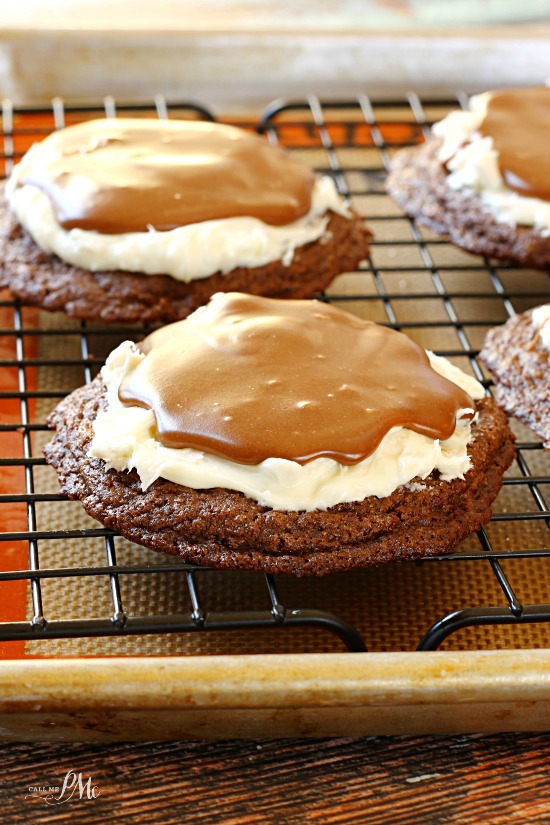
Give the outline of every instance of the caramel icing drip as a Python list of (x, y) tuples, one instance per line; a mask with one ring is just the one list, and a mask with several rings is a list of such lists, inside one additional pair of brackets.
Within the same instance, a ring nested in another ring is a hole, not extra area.
[(482, 135), (492, 137), (494, 147), (498, 154), (498, 161), (501, 174), (507, 186), (522, 196), (550, 200), (550, 87), (533, 87), (521, 89), (512, 89), (492, 92), (487, 95), (487, 109), (480, 127)]
[(208, 123), (129, 118), (96, 120), (69, 127), (52, 134), (41, 145), (42, 152), (47, 151), (46, 162), (24, 159), (20, 182), (37, 186), (48, 195), (59, 223), (64, 229), (79, 228), (109, 234), (154, 230), (163, 231), (194, 223), (231, 217), (250, 216), (272, 225), (287, 225), (309, 212), (314, 176), (312, 170), (257, 135), (226, 125)]
[(126, 376), (118, 392), (121, 402), (153, 409), (159, 442), (168, 447), (189, 447), (244, 464), (257, 464), (269, 457), (289, 459), (303, 464), (318, 457), (330, 457), (344, 464), (355, 464), (371, 454), (391, 427), (403, 426), (434, 439), (448, 439), (455, 430), (457, 410), (476, 408), (468, 393), (432, 370), (424, 350), (400, 333), (363, 320), (319, 301), (285, 301), (231, 293), (214, 297), (210, 304), (189, 318), (153, 332), (140, 345), (146, 357)]

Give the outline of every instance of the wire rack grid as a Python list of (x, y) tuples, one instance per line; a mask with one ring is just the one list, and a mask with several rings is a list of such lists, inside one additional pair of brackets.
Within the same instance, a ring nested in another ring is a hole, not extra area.
[[(550, 621), (548, 462), (538, 439), (518, 425), (517, 459), (505, 482), (490, 525), (448, 556), (394, 566), (392, 571), (333, 576), (329, 599), (325, 588), (283, 577), (215, 571), (146, 554), (90, 520), (57, 493), (55, 476), (46, 466), (40, 450), (47, 439), (46, 412), (69, 391), (96, 375), (110, 349), (126, 338), (141, 339), (148, 327), (116, 327), (75, 321), (22, 306), (5, 293), (1, 306), (2, 438), (1, 534), (0, 607), (0, 641), (40, 644), (25, 649), (40, 654), (47, 640), (103, 637), (158, 636), (217, 630), (239, 631), (234, 653), (256, 630), (307, 629), (327, 631), (349, 650), (365, 651), (371, 622), (382, 613), (378, 576), (394, 577), (383, 592), (398, 580), (407, 594), (390, 616), (397, 629), (389, 642), (384, 627), (374, 637), (375, 649), (434, 649), (462, 628), (486, 625), (538, 625), (535, 645), (546, 646), (544, 623)], [(316, 96), (297, 102), (277, 101), (268, 107), (258, 123), (239, 121), (239, 125), (256, 129), (309, 161), (320, 172), (332, 174), (338, 187), (362, 213), (375, 234), (370, 259), (355, 272), (342, 274), (321, 298), (363, 316), (406, 332), (421, 344), (453, 360), (489, 387), (491, 382), (476, 358), (486, 329), (519, 311), (549, 299), (548, 273), (522, 271), (463, 254), (404, 216), (385, 194), (384, 181), (394, 150), (422, 141), (433, 121), (465, 102), (465, 96), (424, 103), (413, 93), (403, 101), (371, 101), (365, 94), (354, 100), (322, 103)], [(169, 104), (160, 96), (150, 105), (118, 106), (111, 97), (96, 105), (66, 106), (57, 98), (51, 108), (17, 110), (6, 100), (1, 109), (5, 175), (30, 144), (55, 128), (96, 116), (147, 116), (215, 119), (206, 107), (185, 103)], [(437, 583), (430, 578), (434, 569), (452, 593), (441, 612), (423, 609)], [(73, 609), (54, 584), (78, 591), (78, 609)], [(351, 575), (354, 579), (355, 612), (347, 610)], [(406, 640), (402, 636), (413, 614), (420, 617)], [(157, 592), (168, 576), (170, 583), (168, 599)], [(487, 585), (480, 595), (472, 583), (484, 577)], [(284, 635), (290, 650), (294, 650), (292, 638), (300, 639), (299, 632)], [(144, 591), (137, 607), (129, 607), (136, 590)], [(522, 599), (514, 576), (528, 595)], [(367, 582), (365, 591), (358, 589), (357, 581)], [(58, 551), (69, 543), (73, 552)], [(525, 586), (525, 577), (539, 587)]]

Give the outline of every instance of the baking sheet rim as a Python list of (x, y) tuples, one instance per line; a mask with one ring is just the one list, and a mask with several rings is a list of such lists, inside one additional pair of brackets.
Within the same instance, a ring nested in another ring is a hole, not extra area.
[(108, 658), (13, 661), (0, 662), (0, 739), (108, 741), (116, 740), (267, 738), (282, 736), (348, 736), (392, 734), (489, 732), (550, 729), (550, 650), (410, 652), (406, 653), (276, 654), (220, 656)]

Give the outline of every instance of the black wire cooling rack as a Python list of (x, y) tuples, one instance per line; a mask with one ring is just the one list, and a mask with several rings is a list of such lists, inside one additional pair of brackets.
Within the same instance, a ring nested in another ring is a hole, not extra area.
[[(41, 530), (37, 522), (37, 508), (64, 501), (53, 486), (49, 492), (36, 492), (35, 475), (45, 462), (36, 443), (47, 428), (35, 408), (57, 402), (68, 390), (41, 389), (35, 377), (43, 369), (62, 366), (75, 372), (75, 386), (95, 376), (104, 358), (95, 355), (98, 339), (115, 343), (129, 337), (142, 338), (148, 328), (102, 327), (89, 323), (41, 324), (36, 311), (30, 311), (7, 297), (0, 305), (4, 321), (0, 336), (5, 345), (0, 368), (15, 380), (15, 386), (1, 385), (0, 400), (13, 411), (9, 421), (0, 425), (0, 435), (6, 439), (0, 466), (22, 483), (15, 492), (6, 480), (0, 495), (1, 513), (24, 507), (24, 523), (0, 533), (0, 552), (7, 556), (0, 573), (0, 608), (3, 589), (17, 581), (28, 589), (26, 619), (0, 621), (0, 641), (158, 634), (221, 630), (311, 627), (335, 633), (350, 651), (366, 650), (364, 635), (337, 610), (327, 610), (323, 601), (310, 607), (311, 596), (302, 604), (299, 581), (294, 588), (291, 603), (282, 595), (279, 577), (256, 574), (266, 592), (264, 608), (237, 605), (212, 609), (196, 580), (214, 571), (163, 559), (161, 563), (121, 563), (117, 557), (117, 535), (99, 526)], [(278, 101), (269, 106), (258, 123), (239, 123), (265, 133), (269, 139), (305, 156), (320, 172), (332, 174), (341, 193), (351, 198), (375, 232), (371, 257), (360, 270), (340, 277), (322, 298), (401, 330), (465, 367), (487, 387), (491, 384), (476, 358), (486, 329), (523, 309), (549, 300), (550, 286), (547, 273), (526, 273), (519, 279), (519, 270), (461, 254), (405, 217), (384, 193), (384, 179), (394, 150), (423, 140), (431, 122), (465, 102), (465, 97), (423, 102), (413, 93), (401, 101), (372, 101), (365, 95), (354, 100), (323, 103), (315, 97), (295, 102)], [(503, 571), (503, 559), (522, 559), (524, 564), (550, 557), (547, 538), (530, 547), (531, 531), (521, 525), (536, 525), (537, 533), (550, 523), (547, 497), (550, 479), (539, 439), (520, 426), (517, 460), (503, 485), (513, 508), (496, 509), (491, 525), (453, 554), (420, 562), (420, 572), (440, 563), (467, 565), (472, 579), (489, 567), (503, 597), (497, 604), (477, 605), (468, 590), (458, 596), (458, 606), (426, 627), (415, 643), (420, 650), (435, 649), (449, 634), (470, 625), (543, 623), (550, 620), (550, 591), (540, 604), (521, 601), (513, 577)], [(149, 105), (118, 105), (111, 97), (97, 105), (67, 106), (58, 98), (50, 108), (18, 109), (5, 101), (2, 108), (3, 156), (6, 174), (30, 143), (57, 127), (95, 116), (138, 115), (215, 119), (206, 107), (185, 103), (168, 104), (161, 96)], [(179, 576), (186, 589), (186, 610), (162, 612), (157, 609), (130, 616), (124, 601), (121, 583), (129, 577), (150, 578), (169, 573)], [(109, 591), (109, 607), (98, 614), (92, 604), (84, 617), (50, 617), (51, 609), (43, 591), (50, 580), (106, 581)], [(105, 543), (89, 566), (40, 565), (41, 547), (72, 539), (83, 547), (92, 541)], [(41, 357), (41, 343), (54, 338), (78, 343), (78, 357)], [(7, 560), (9, 547), (28, 545), (28, 569), (14, 569)], [(215, 571), (226, 577), (226, 591), (239, 590), (241, 573)], [(493, 539), (491, 526), (514, 535), (511, 546)], [(393, 619), (406, 624), (410, 617), (410, 605)], [(514, 509), (517, 492), (523, 506)], [(404, 563), (418, 572), (419, 564)], [(1, 521), (9, 528), (10, 518)]]

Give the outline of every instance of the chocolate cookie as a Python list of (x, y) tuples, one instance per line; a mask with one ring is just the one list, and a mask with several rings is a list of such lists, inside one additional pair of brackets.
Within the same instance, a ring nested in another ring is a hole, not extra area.
[(24, 303), (50, 310), (60, 310), (75, 318), (108, 322), (141, 323), (171, 322), (185, 317), (208, 300), (215, 292), (238, 290), (260, 295), (290, 298), (305, 298), (323, 290), (339, 273), (355, 269), (368, 254), (368, 242), (371, 235), (360, 216), (354, 213), (350, 219), (331, 213), (325, 237), (296, 249), (291, 264), (287, 266), (281, 260), (255, 268), (238, 267), (226, 274), (217, 273), (207, 278), (185, 283), (165, 275), (148, 275), (117, 271), (94, 273), (71, 265), (41, 250), (28, 234), (12, 217), (7, 206), (2, 185), (0, 196), (0, 285), (8, 286), (14, 295)]
[[(4, 281), (22, 301), (51, 309), (60, 309), (77, 318), (129, 322), (166, 322), (183, 318), (217, 292), (239, 290), (264, 295), (307, 297), (324, 288), (339, 273), (355, 267), (368, 253), (368, 234), (359, 215), (350, 213), (330, 177), (318, 178), (310, 167), (253, 132), (218, 123), (142, 118), (104, 118), (75, 124), (52, 133), (31, 148), (13, 170), (3, 193), (8, 206), (0, 205)], [(6, 209), (14, 216), (20, 226), (12, 224)]]
[(497, 401), (507, 412), (526, 424), (543, 439), (544, 446), (550, 449), (550, 352), (542, 346), (540, 338), (532, 323), (532, 311), (528, 311), (510, 319), (503, 325), (490, 330), (486, 337), (480, 357), (495, 377), (494, 395)]
[(432, 137), (423, 145), (403, 150), (396, 154), (387, 181), (387, 191), (406, 213), (437, 233), (448, 235), (451, 241), (459, 247), (469, 252), (544, 270), (550, 269), (550, 239), (531, 227), (523, 226), (513, 227), (497, 221), (483, 205), (479, 197), (464, 190), (453, 189), (446, 184), (447, 171), (438, 156), (442, 143), (440, 139)]
[(63, 495), (80, 500), (87, 512), (106, 526), (151, 549), (203, 565), (299, 575), (319, 575), (388, 562), (451, 552), (459, 542), (489, 520), (491, 506), (502, 484), (502, 476), (514, 458), (514, 444), (504, 413), (489, 399), (480, 400), (476, 436), (468, 448), (474, 466), (463, 479), (441, 481), (436, 471), (426, 479), (400, 487), (387, 498), (367, 497), (364, 501), (341, 504), (322, 510), (288, 512), (264, 507), (240, 493), (218, 488), (197, 491), (159, 478), (143, 493), (137, 472), (106, 471), (104, 461), (88, 456), (94, 418), (105, 403), (103, 380), (99, 377), (66, 398), (51, 415), (48, 423), (57, 430), (45, 453), (47, 461), (58, 470)]

